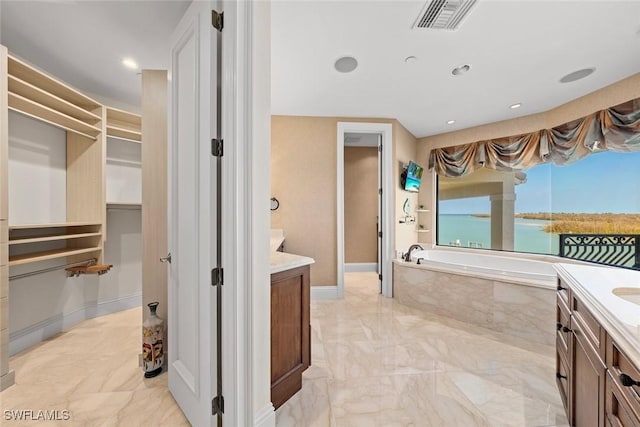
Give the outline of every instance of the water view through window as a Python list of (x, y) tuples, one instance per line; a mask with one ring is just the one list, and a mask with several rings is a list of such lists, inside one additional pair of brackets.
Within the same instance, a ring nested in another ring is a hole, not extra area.
[(544, 164), (521, 172), (499, 172), (484, 168), (464, 177), (454, 178), (440, 178), (438, 186), (438, 208), (437, 241), (439, 245), (456, 246), (559, 255), (559, 233), (586, 234), (608, 234), (640, 235), (640, 153), (618, 153), (606, 151), (592, 154), (573, 164), (562, 166)]

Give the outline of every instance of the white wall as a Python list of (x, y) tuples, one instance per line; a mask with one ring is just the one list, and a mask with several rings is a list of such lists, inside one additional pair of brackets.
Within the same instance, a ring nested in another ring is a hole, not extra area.
[(106, 198), (107, 202), (130, 202), (141, 203), (142, 198), (141, 181), (142, 183), (141, 154), (141, 144), (136, 143), (113, 138), (108, 138), (107, 149), (106, 174), (107, 185), (106, 190)]
[(66, 134), (63, 130), (9, 110), (9, 217), (9, 225), (60, 222), (66, 221)]
[[(9, 285), (9, 312), (10, 354), (14, 354), (85, 319), (141, 305), (141, 210), (109, 210), (107, 214), (107, 240), (105, 244), (104, 262), (113, 264), (114, 268), (105, 276), (85, 275), (75, 278), (68, 278), (65, 271), (61, 270), (10, 280)], [(31, 223), (64, 222), (66, 218), (66, 150), (65, 133), (59, 129), (16, 113), (10, 113), (9, 124), (9, 220), (11, 225)], [(9, 274), (13, 276), (41, 269), (64, 265), (65, 258), (49, 261), (11, 267)]]

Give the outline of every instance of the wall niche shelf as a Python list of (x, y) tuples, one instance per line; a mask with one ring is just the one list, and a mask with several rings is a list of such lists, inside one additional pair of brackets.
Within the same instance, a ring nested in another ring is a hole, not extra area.
[(427, 233), (431, 231), (427, 229), (426, 229), (418, 229), (417, 232), (420, 233)]
[(429, 212), (431, 211), (428, 209), (416, 209), (416, 212), (420, 213), (424, 213)]
[[(76, 222), (66, 223), (21, 225), (9, 226), (9, 266), (25, 264), (93, 252), (98, 252), (102, 251), (101, 242), (102, 232), (100, 223)], [(53, 245), (58, 247), (51, 247)]]

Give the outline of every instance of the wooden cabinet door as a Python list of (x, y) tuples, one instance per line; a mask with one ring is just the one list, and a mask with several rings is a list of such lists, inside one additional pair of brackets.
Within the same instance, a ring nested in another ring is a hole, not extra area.
[(583, 336), (583, 333), (579, 326), (574, 324), (572, 338), (572, 374), (571, 378), (572, 388), (571, 396), (572, 402), (572, 425), (578, 427), (604, 426), (604, 404), (605, 366), (600, 360), (596, 351)]

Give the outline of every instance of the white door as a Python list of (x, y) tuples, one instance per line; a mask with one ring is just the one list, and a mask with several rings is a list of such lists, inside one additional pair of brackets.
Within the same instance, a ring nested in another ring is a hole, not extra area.
[(383, 170), (382, 139), (382, 135), (378, 135), (378, 185), (377, 216), (378, 229), (377, 242), (377, 263), (378, 285), (380, 295), (383, 292), (382, 283), (383, 274), (388, 273), (383, 271), (382, 266), (383, 264), (382, 259), (383, 235), (382, 231), (383, 217), (383, 201), (382, 197), (383, 181)]
[(216, 289), (212, 284), (212, 270), (216, 265), (216, 163), (211, 154), (211, 139), (216, 137), (216, 98), (217, 32), (212, 26), (212, 10), (215, 6), (213, 1), (193, 1), (175, 31), (171, 43), (171, 54), (169, 166), (169, 246), (172, 256), (170, 267), (168, 309), (168, 327), (169, 389), (192, 426), (210, 426), (219, 421), (212, 411), (212, 400), (217, 394), (217, 363), (218, 357), (216, 339)]

